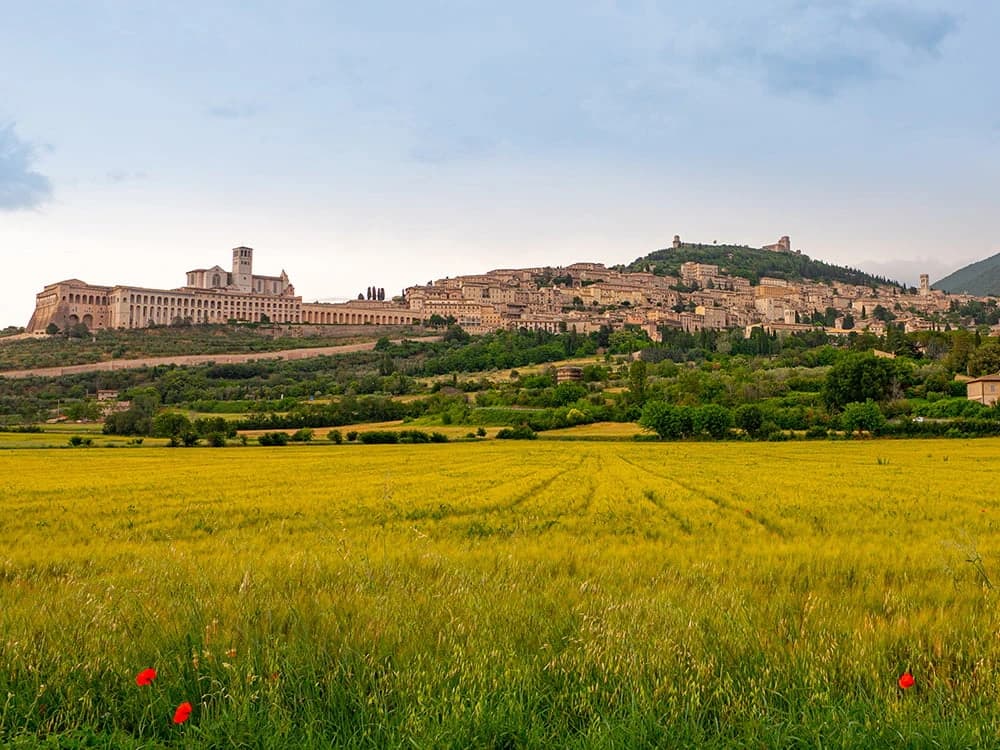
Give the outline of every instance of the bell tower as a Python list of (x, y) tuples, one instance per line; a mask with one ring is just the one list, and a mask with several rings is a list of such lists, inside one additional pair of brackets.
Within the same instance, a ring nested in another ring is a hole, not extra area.
[(252, 292), (252, 268), (253, 264), (252, 260), (253, 252), (252, 248), (242, 246), (233, 249), (232, 280), (232, 287), (238, 291), (245, 292)]

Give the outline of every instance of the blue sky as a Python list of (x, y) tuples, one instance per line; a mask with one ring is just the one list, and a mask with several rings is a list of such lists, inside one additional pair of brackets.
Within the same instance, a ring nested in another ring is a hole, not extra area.
[(394, 291), (432, 278), (504, 267), (578, 261), (624, 262), (666, 245), (676, 232), (691, 240), (767, 244), (786, 234), (808, 255), (912, 281), (925, 270), (935, 278), (1000, 250), (1000, 89), (995, 82), (1000, 4), (981, 0), (878, 2), (871, 0), (676, 0), (344, 2), (197, 2), (0, 0), (0, 252), (8, 272), (0, 325), (26, 323), (42, 285), (64, 278), (170, 287), (180, 285), (188, 268), (229, 263), (230, 247), (251, 245), (259, 273), (287, 271), (305, 299), (352, 297), (372, 284)]

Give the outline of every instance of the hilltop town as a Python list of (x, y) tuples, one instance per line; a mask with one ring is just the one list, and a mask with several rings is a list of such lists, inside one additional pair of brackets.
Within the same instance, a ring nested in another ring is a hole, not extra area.
[[(748, 337), (755, 327), (778, 335), (820, 329), (833, 336), (864, 330), (883, 336), (889, 320), (909, 333), (941, 326), (941, 317), (980, 297), (951, 295), (930, 288), (927, 274), (921, 275), (919, 288), (909, 288), (859, 273), (814, 280), (763, 275), (749, 278), (723, 263), (679, 262), (673, 275), (652, 263), (612, 268), (600, 263), (575, 263), (567, 266), (493, 270), (482, 274), (449, 277), (406, 288), (400, 296), (386, 300), (384, 288), (371, 287), (356, 300), (340, 303), (307, 302), (297, 295), (285, 270), (275, 276), (254, 275), (252, 248), (235, 247), (231, 271), (217, 265), (188, 272), (185, 286), (170, 290), (125, 286), (95, 286), (75, 278), (49, 285), (37, 295), (36, 309), (27, 329), (29, 333), (53, 332), (83, 325), (89, 330), (108, 328), (144, 328), (157, 325), (244, 322), (319, 325), (344, 324), (396, 325), (429, 322), (453, 322), (472, 334), (518, 329), (588, 333), (631, 326), (643, 329), (653, 341), (661, 340), (664, 328), (693, 332), (742, 328)], [(774, 244), (740, 251), (801, 256), (786, 235)], [(661, 258), (703, 247), (685, 243), (676, 235), (671, 248), (652, 254)], [(958, 320), (956, 325), (974, 327), (977, 320)]]

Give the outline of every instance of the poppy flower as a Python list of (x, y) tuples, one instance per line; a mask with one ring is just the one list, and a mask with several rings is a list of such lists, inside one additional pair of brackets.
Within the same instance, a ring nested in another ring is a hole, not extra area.
[(148, 668), (139, 672), (135, 677), (135, 681), (138, 686), (146, 686), (152, 683), (157, 676), (156, 670), (152, 668)]
[(899, 677), (898, 682), (899, 687), (904, 690), (913, 687), (915, 683), (915, 680), (911, 672), (908, 670)]
[(189, 702), (182, 702), (177, 708), (173, 717), (173, 723), (178, 724), (184, 723), (189, 718), (193, 708)]

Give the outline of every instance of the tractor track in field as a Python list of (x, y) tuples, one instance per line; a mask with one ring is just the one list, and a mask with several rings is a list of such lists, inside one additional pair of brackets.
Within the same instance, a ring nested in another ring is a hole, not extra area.
[[(756, 524), (766, 531), (781, 537), (786, 537), (786, 531), (776, 523), (759, 518), (747, 512), (741, 512), (733, 505), (725, 499), (706, 490), (696, 485), (686, 483), (672, 477), (658, 473), (642, 465), (619, 455), (620, 460), (632, 467), (658, 478), (669, 482), (698, 497), (703, 497), (714, 505), (720, 510), (732, 512)], [(672, 518), (674, 514), (662, 508)], [(660, 508), (660, 503), (650, 500)]]

